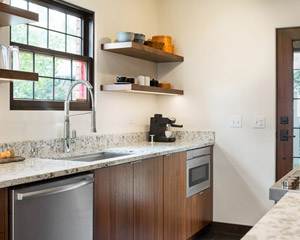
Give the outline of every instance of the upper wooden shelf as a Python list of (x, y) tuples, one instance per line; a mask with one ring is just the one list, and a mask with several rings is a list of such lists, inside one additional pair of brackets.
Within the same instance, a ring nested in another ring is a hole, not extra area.
[(184, 90), (172, 89), (158, 87), (154, 87), (141, 85), (135, 84), (112, 84), (110, 85), (101, 85), (101, 91), (111, 91), (118, 92), (137, 93), (153, 94), (158, 95), (184, 95)]
[(27, 72), (19, 71), (12, 70), (0, 69), (0, 83), (3, 82), (11, 82), (15, 80), (32, 81), (38, 81), (38, 74), (36, 73)]
[(27, 23), (36, 21), (36, 23), (39, 19), (39, 15), (36, 13), (25, 10), (19, 8), (13, 7), (7, 4), (1, 3), (0, 4), (0, 27), (9, 26)]
[(158, 63), (175, 62), (182, 62), (184, 61), (184, 57), (177, 55), (168, 53), (161, 50), (133, 42), (118, 42), (116, 43), (110, 43), (102, 44), (101, 47), (102, 50), (133, 57)]

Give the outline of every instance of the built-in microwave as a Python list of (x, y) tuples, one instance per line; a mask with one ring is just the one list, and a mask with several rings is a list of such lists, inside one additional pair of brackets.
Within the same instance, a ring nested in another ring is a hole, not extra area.
[(189, 197), (195, 194), (200, 193), (206, 189), (210, 187), (210, 156), (210, 147), (206, 147), (204, 148), (203, 148), (187, 151), (187, 159), (186, 163), (187, 175), (186, 173), (187, 179), (186, 178), (187, 185), (187, 192), (186, 196)]

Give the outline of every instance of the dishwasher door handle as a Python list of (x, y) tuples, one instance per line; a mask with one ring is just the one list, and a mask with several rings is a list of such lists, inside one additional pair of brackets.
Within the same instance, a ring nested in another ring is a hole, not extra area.
[(94, 179), (93, 178), (89, 178), (82, 181), (75, 183), (65, 185), (36, 191), (25, 193), (17, 193), (16, 196), (17, 200), (21, 201), (26, 199), (40, 197), (56, 194), (72, 190), (79, 188), (92, 183), (94, 182)]

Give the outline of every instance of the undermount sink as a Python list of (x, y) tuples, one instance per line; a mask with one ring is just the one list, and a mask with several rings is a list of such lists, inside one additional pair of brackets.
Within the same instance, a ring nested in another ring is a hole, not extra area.
[(99, 153), (89, 154), (77, 156), (68, 157), (64, 157), (55, 159), (56, 160), (66, 160), (73, 161), (86, 162), (90, 162), (109, 159), (123, 156), (130, 155), (130, 153), (126, 153), (108, 152), (101, 152)]

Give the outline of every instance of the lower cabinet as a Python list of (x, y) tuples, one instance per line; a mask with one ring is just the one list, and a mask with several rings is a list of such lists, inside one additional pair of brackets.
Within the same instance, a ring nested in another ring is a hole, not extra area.
[(212, 221), (212, 200), (213, 194), (212, 187), (199, 194), (186, 198), (186, 152), (182, 152), (162, 157), (158, 157), (132, 163), (103, 168), (95, 171), (95, 219), (94, 232), (95, 240), (187, 240), (207, 225)]
[(128, 240), (132, 240), (134, 235), (133, 230), (133, 187), (133, 165), (129, 164), (120, 165), (96, 170), (94, 175), (95, 179), (94, 185), (95, 189), (94, 194), (94, 214), (95, 218), (94, 233), (95, 240), (116, 240), (120, 239)]
[(8, 239), (8, 231), (7, 227), (8, 221), (8, 207), (7, 209), (8, 202), (7, 189), (0, 189), (0, 240), (4, 240)]
[(104, 239), (107, 240), (130, 240), (134, 239), (153, 240), (158, 240), (163, 239), (163, 157), (158, 157), (135, 163), (121, 165), (100, 169), (95, 171), (95, 231), (94, 235), (96, 240)]
[(139, 240), (163, 240), (163, 157), (159, 157), (150, 159), (132, 165), (134, 166), (134, 239)]
[[(187, 189), (186, 182), (186, 152), (181, 152), (164, 157), (164, 240), (181, 240), (188, 239), (197, 233), (212, 221), (213, 211), (212, 187), (199, 194), (196, 194), (186, 199), (186, 193)], [(212, 167), (211, 168), (211, 180), (212, 176)], [(213, 165), (211, 157), (211, 166)], [(211, 186), (213, 185), (211, 181)]]

